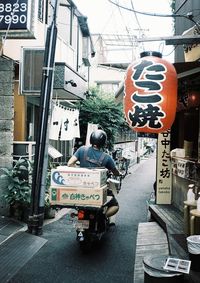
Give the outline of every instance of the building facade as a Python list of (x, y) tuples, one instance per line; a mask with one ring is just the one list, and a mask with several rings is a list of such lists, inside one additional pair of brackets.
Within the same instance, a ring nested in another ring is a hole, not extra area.
[[(186, 1), (172, 1), (174, 17), (174, 38), (175, 40), (177, 35), (181, 40), (174, 41), (174, 62), (173, 64), (177, 72), (178, 84), (178, 97), (176, 115), (174, 122), (171, 129), (171, 142), (170, 149), (173, 150), (179, 148), (183, 149), (185, 153), (184, 156), (177, 156), (172, 158), (171, 166), (172, 168), (172, 194), (171, 203), (175, 205), (178, 209), (183, 210), (183, 202), (186, 198), (188, 186), (191, 183), (195, 183), (199, 188), (200, 182), (199, 165), (200, 157), (199, 134), (200, 136), (199, 125), (200, 86), (200, 65), (199, 61), (200, 57), (200, 45), (199, 39), (182, 42), (184, 35), (193, 37), (200, 34), (200, 27), (199, 22), (200, 18), (199, 13), (200, 3), (198, 0)], [(116, 99), (118, 102), (122, 101), (124, 92), (124, 84), (122, 83), (115, 94)]]
[[(3, 20), (1, 21), (0, 28), (1, 68), (0, 66), (1, 78), (0, 83), (1, 87), (0, 94), (1, 104), (2, 110), (0, 114), (0, 129), (1, 135), (6, 138), (1, 140), (0, 144), (1, 160), (1, 167), (12, 167), (13, 156), (18, 155), (15, 151), (22, 145), (26, 155), (29, 155), (30, 144), (34, 144), (37, 135), (40, 104), (41, 87), (44, 56), (46, 37), (48, 28), (53, 20), (53, 16), (56, 16), (57, 30), (54, 76), (53, 92), (51, 104), (59, 105), (59, 110), (76, 110), (76, 101), (86, 99), (86, 95), (88, 88), (88, 75), (91, 57), (95, 55), (86, 17), (82, 15), (72, 0), (58, 0), (53, 6), (46, 0), (29, 1), (23, 0), (16, 1), (11, 0), (4, 2), (1, 14)], [(73, 138), (60, 141), (59, 138), (54, 140), (50, 140), (50, 143), (60, 151), (66, 161), (67, 155), (71, 154)], [(5, 203), (1, 203), (2, 210), (5, 210)], [(4, 183), (0, 191), (4, 191)], [(34, 148), (31, 149), (34, 156)]]
[[(200, 130), (199, 117), (200, 95), (200, 66), (199, 62), (200, 56), (200, 44), (199, 40), (192, 40), (189, 42), (175, 46), (175, 63), (174, 63), (178, 76), (178, 103), (175, 122), (172, 127), (171, 144), (171, 149), (180, 148), (184, 149), (184, 156), (178, 156), (172, 159), (172, 179), (173, 191), (172, 202), (181, 210), (183, 210), (183, 202), (187, 197), (188, 186), (191, 182), (199, 187), (200, 183), (199, 167), (200, 155), (199, 138)], [(185, 17), (175, 17), (174, 23), (175, 31), (175, 35), (195, 36), (200, 34), (200, 28), (199, 24), (200, 18), (199, 14), (200, 4), (199, 0), (186, 1), (182, 6), (182, 1), (174, 1), (175, 6), (175, 10), (174, 12), (180, 15), (188, 15)]]

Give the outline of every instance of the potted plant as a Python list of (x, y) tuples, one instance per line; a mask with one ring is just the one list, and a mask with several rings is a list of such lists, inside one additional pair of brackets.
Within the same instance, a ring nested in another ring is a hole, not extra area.
[(18, 160), (14, 160), (13, 163), (13, 167), (11, 168), (1, 168), (0, 171), (1, 172), (0, 179), (5, 181), (7, 185), (7, 190), (3, 196), (6, 201), (10, 206), (10, 216), (14, 217), (20, 220), (24, 220), (23, 219), (25, 211), (29, 208), (31, 192), (30, 177), (32, 174), (32, 162), (26, 159), (20, 159)]

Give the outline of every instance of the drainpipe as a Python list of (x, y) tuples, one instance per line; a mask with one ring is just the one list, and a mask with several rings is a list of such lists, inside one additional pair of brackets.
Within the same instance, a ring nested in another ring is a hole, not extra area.
[(40, 115), (38, 131), (36, 142), (34, 164), (32, 182), (31, 204), (28, 225), (28, 232), (37, 235), (41, 235), (44, 217), (44, 201), (46, 181), (48, 161), (48, 122), (50, 118), (51, 108), (51, 103), (53, 91), (54, 71), (55, 58), (55, 54), (57, 35), (56, 16), (57, 18), (58, 1), (60, 0), (55, 0), (55, 4), (53, 7), (53, 16), (51, 24), (47, 30), (43, 68), (40, 101)]

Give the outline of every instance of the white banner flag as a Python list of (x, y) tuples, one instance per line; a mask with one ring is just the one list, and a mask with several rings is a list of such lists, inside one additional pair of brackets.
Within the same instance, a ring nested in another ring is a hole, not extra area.
[(98, 124), (96, 124), (88, 123), (87, 132), (86, 141), (85, 145), (88, 146), (90, 145), (90, 136), (92, 132), (98, 129)]

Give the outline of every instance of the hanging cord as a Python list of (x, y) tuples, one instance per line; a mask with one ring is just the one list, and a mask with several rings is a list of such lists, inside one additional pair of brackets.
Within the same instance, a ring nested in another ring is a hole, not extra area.
[[(11, 15), (10, 22), (6, 31), (6, 32), (5, 36), (2, 36), (2, 44), (0, 52), (0, 56), (3, 56), (3, 47), (5, 46), (5, 42), (6, 42), (9, 31), (12, 23), (13, 17), (15, 13), (15, 9), (12, 13), (11, 11)], [(19, 0), (17, 0), (16, 3), (13, 4), (18, 4)]]
[(132, 12), (139, 14), (148, 16), (161, 17), (171, 17), (175, 18), (182, 17), (193, 22), (196, 26), (198, 31), (200, 31), (200, 27), (198, 23), (193, 19), (193, 16), (191, 12), (190, 12), (186, 14), (176, 14), (177, 12), (187, 1), (185, 0), (175, 13), (169, 14), (152, 13), (139, 11), (135, 10), (131, 8), (126, 7), (117, 3), (112, 0), (107, 0), (111, 3), (116, 6), (126, 10)]

